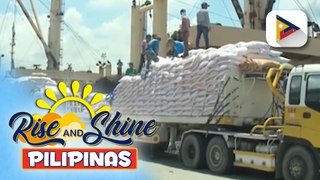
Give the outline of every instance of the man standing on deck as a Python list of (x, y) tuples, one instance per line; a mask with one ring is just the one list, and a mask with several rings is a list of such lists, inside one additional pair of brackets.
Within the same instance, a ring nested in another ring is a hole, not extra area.
[(139, 68), (139, 72), (141, 72), (141, 70), (143, 66), (143, 65), (145, 62), (146, 50), (147, 52), (148, 45), (151, 40), (151, 36), (149, 33), (147, 36), (146, 34), (146, 39), (142, 41), (141, 47), (142, 45), (141, 55)]
[(202, 33), (203, 34), (205, 42), (206, 49), (207, 48), (209, 48), (209, 40), (208, 36), (210, 29), (210, 23), (209, 14), (207, 8), (210, 6), (205, 2), (201, 4), (201, 8), (202, 8), (197, 14), (197, 31), (196, 44), (196, 48), (199, 48), (199, 44)]
[(123, 64), (121, 60), (122, 59), (119, 59), (117, 65), (117, 74), (118, 76), (122, 76), (122, 68)]
[(182, 18), (181, 29), (182, 37), (184, 44), (184, 53), (182, 57), (186, 57), (189, 56), (188, 50), (189, 52), (188, 44), (189, 42), (188, 41), (189, 35), (190, 21), (186, 14), (186, 10), (185, 9), (181, 9), (180, 13)]

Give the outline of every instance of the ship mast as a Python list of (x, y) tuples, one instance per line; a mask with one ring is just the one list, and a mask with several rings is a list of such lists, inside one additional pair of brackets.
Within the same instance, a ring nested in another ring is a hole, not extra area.
[(30, 0), (31, 1), (32, 9), (34, 12), (36, 23), (34, 21), (31, 17), (23, 3), (22, 0), (17, 0), (18, 3), (21, 8), (22, 11), (26, 17), (42, 44), (44, 48), (46, 54), (47, 60), (47, 70), (59, 70), (61, 53), (60, 54), (61, 48), (60, 50), (61, 44), (61, 26), (63, 13), (62, 10), (62, 0), (51, 0), (50, 21), (48, 44), (44, 39), (41, 30), (38, 18), (37, 19), (37, 14), (34, 7), (34, 3)]
[(10, 45), (11, 47), (11, 52), (10, 50), (11, 58), (11, 68), (10, 66), (11, 73), (15, 67), (14, 58), (14, 48), (16, 44), (15, 41), (15, 36), (16, 34), (15, 29), (15, 25), (16, 19), (17, 7), (15, 3), (14, 8), (14, 19), (12, 27), (12, 37)]
[(52, 54), (52, 56), (47, 56), (48, 60), (47, 65), (47, 70), (59, 70), (61, 53), (61, 26), (63, 13), (62, 10), (62, 0), (51, 0), (50, 20), (49, 34), (48, 41), (48, 46)]

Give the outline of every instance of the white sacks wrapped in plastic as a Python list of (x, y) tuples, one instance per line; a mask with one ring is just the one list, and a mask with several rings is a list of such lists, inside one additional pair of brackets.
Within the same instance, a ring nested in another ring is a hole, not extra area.
[(160, 61), (151, 65), (151, 72), (144, 81), (140, 76), (131, 77), (127, 76), (123, 77), (118, 85), (115, 89), (115, 97), (111, 108), (127, 115), (170, 116), (206, 116), (214, 112), (216, 103), (223, 98), (220, 93), (223, 86), (231, 71), (235, 74), (240, 74), (239, 65), (252, 58), (269, 59), (279, 63), (288, 62), (288, 60), (281, 57), (281, 53), (270, 50), (270, 48), (266, 43), (260, 42), (241, 42), (239, 43), (226, 45), (218, 49), (211, 48), (206, 50), (203, 49), (191, 50), (188, 57), (184, 59), (178, 58), (171, 60), (171, 58), (160, 58)]

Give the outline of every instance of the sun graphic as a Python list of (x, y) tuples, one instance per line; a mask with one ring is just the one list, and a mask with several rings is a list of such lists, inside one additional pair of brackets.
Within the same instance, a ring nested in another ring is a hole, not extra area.
[(51, 106), (44, 100), (40, 99), (36, 101), (36, 105), (40, 108), (49, 110), (49, 113), (54, 113), (61, 104), (68, 102), (76, 102), (81, 103), (89, 112), (92, 119), (96, 114), (97, 114), (103, 111), (110, 111), (110, 107), (105, 105), (96, 111), (95, 110), (92, 106), (102, 101), (103, 99), (103, 94), (99, 93), (95, 94), (90, 102), (87, 102), (86, 98), (87, 98), (92, 91), (92, 87), (89, 83), (84, 87), (82, 91), (82, 95), (78, 95), (80, 87), (80, 83), (77, 81), (73, 81), (71, 85), (71, 88), (73, 96), (68, 96), (67, 93), (67, 85), (63, 82), (58, 83), (58, 88), (62, 96), (62, 98), (57, 100), (57, 96), (53, 90), (49, 88), (45, 90), (45, 94), (48, 98), (54, 102)]

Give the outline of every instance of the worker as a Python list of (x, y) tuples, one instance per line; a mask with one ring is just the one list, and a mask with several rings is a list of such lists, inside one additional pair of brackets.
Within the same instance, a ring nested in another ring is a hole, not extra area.
[(185, 42), (177, 41), (172, 42), (174, 43), (173, 46), (173, 55), (174, 57), (178, 57), (179, 54), (184, 53), (186, 49), (185, 46)]
[(123, 64), (121, 60), (122, 59), (119, 59), (117, 65), (117, 74), (118, 76), (122, 76), (122, 68)]
[(188, 16), (186, 15), (186, 11), (185, 9), (181, 9), (180, 12), (182, 20), (181, 27), (182, 37), (184, 44), (184, 52), (183, 57), (185, 57), (189, 56), (188, 42), (189, 34), (190, 24), (190, 20)]
[(146, 52), (146, 57), (147, 63), (146, 67), (149, 71), (149, 67), (151, 63), (151, 61), (157, 62), (159, 61), (158, 56), (159, 49), (161, 38), (157, 36), (153, 38), (149, 43), (148, 48)]
[(147, 51), (151, 51), (152, 52), (157, 56), (158, 56), (158, 53), (160, 44), (161, 38), (155, 35), (153, 35), (153, 39), (149, 41), (149, 42), (148, 46)]
[(153, 34), (152, 37), (152, 39), (155, 39), (159, 36), (157, 34)]
[(141, 55), (139, 68), (139, 72), (141, 72), (141, 70), (145, 61), (146, 57), (145, 59), (146, 55), (146, 52), (148, 48), (148, 45), (151, 40), (151, 35), (150, 34), (146, 35), (146, 37), (144, 41), (143, 39), (141, 46), (142, 46)]
[(203, 34), (205, 42), (206, 49), (207, 48), (209, 48), (209, 40), (208, 36), (210, 29), (210, 22), (208, 10), (209, 5), (205, 2), (201, 4), (201, 9), (197, 14), (197, 29), (196, 44), (196, 48), (199, 48), (199, 44), (202, 33)]
[(167, 45), (168, 51), (167, 55), (169, 56), (178, 57), (179, 54), (184, 53), (185, 49), (184, 42), (178, 41), (176, 39), (176, 41), (170, 38), (169, 40), (168, 38), (168, 42)]
[(133, 63), (131, 61), (129, 64), (129, 67), (126, 71), (125, 75), (132, 76), (138, 75), (137, 74), (137, 70), (133, 67)]
[(183, 41), (182, 37), (181, 28), (180, 29), (173, 32), (170, 38), (172, 38), (174, 40)]

